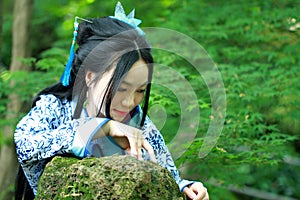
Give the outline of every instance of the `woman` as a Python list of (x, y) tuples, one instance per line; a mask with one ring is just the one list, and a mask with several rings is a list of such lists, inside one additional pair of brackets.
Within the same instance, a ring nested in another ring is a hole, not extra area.
[(146, 115), (151, 85), (153, 66), (153, 60), (150, 47), (145, 39), (142, 31), (137, 26), (140, 22), (131, 15), (129, 18), (120, 17), (120, 4), (117, 4), (115, 16), (84, 20), (78, 25), (75, 20), (74, 39), (78, 45), (75, 55), (72, 55), (72, 45), (70, 58), (61, 82), (43, 90), (36, 96), (31, 111), (18, 123), (14, 137), (20, 166), (16, 194), (16, 199), (32, 199), (37, 192), (38, 181), (47, 162), (56, 155), (69, 155), (83, 158), (92, 155), (110, 155), (110, 149), (101, 149), (105, 142), (102, 138), (107, 138), (117, 144), (115, 149), (140, 159), (150, 160), (159, 164), (169, 170), (179, 186), (180, 190), (184, 192), (189, 199), (209, 199), (205, 187), (199, 182), (185, 180), (181, 179), (161, 134)]

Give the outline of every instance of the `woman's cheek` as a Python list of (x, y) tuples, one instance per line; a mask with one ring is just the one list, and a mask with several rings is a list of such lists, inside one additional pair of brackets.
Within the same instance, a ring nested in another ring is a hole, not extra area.
[(144, 97), (144, 93), (140, 93), (142, 94), (138, 94), (136, 98), (135, 103), (136, 106), (140, 104), (142, 101)]

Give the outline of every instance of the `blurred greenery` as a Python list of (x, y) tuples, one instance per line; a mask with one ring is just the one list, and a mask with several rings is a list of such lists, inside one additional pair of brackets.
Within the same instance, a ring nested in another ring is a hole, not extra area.
[[(143, 20), (141, 27), (163, 27), (183, 33), (197, 41), (208, 53), (219, 69), (225, 86), (227, 107), (224, 127), (216, 145), (206, 157), (200, 159), (198, 154), (211, 119), (211, 101), (209, 92), (205, 83), (193, 66), (181, 57), (162, 50), (153, 50), (156, 63), (171, 67), (186, 78), (197, 95), (201, 115), (196, 138), (186, 152), (176, 162), (185, 177), (202, 181), (209, 190), (211, 199), (224, 199), (228, 200), (243, 199), (300, 199), (300, 163), (299, 159), (300, 149), (299, 135), (300, 131), (300, 111), (299, 107), (300, 75), (300, 41), (300, 2), (292, 0), (261, 0), (246, 1), (230, 0), (226, 1), (218, 0), (213, 1), (203, 0), (178, 0), (144, 1), (125, 0), (121, 2), (128, 13), (134, 7), (136, 11), (136, 17)], [(74, 0), (52, 0), (36, 1), (31, 23), (31, 41), (32, 57), (22, 60), (33, 68), (30, 73), (19, 72), (11, 73), (8, 69), (11, 57), (12, 1), (4, 0), (3, 44), (1, 53), (5, 67), (0, 68), (0, 112), (1, 118), (0, 127), (11, 122), (5, 120), (7, 97), (10, 93), (19, 94), (26, 105), (20, 117), (28, 111), (31, 98), (44, 87), (59, 80), (65, 64), (72, 35), (72, 29), (74, 16), (80, 16), (85, 18), (112, 15), (116, 1)], [(169, 143), (177, 132), (182, 112), (175, 95), (167, 88), (154, 84), (150, 105), (161, 105), (155, 109), (151, 110), (152, 120), (159, 125), (167, 143)], [(166, 80), (174, 80), (170, 73), (162, 74)], [(16, 87), (10, 88), (8, 83), (12, 80), (16, 81)], [(167, 116), (166, 124), (160, 123)], [(183, 112), (190, 112), (189, 108), (184, 108)], [(182, 93), (187, 92), (182, 87)], [(155, 70), (160, 71), (159, 65)], [(164, 113), (159, 115), (163, 108)]]

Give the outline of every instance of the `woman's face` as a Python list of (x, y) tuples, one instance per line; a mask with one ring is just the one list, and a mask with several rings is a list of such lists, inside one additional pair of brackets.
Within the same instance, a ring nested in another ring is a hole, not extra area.
[[(124, 119), (129, 113), (133, 109), (143, 100), (144, 95), (148, 82), (148, 69), (147, 65), (144, 60), (141, 59), (135, 62), (127, 74), (125, 74), (124, 79), (121, 81), (116, 93), (112, 100), (110, 110), (110, 114), (113, 119), (120, 122), (124, 120)], [(103, 100), (105, 91), (114, 71), (114, 69), (111, 69), (103, 74), (101, 79), (97, 82), (91, 82), (96, 75), (92, 72), (87, 72), (86, 77), (87, 85), (89, 86), (88, 97), (88, 101), (87, 110), (90, 116), (96, 116)], [(104, 101), (101, 111), (102, 114), (105, 113), (105, 103)]]

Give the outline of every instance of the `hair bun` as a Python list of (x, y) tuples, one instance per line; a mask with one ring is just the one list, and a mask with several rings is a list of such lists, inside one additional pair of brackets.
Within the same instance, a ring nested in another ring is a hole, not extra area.
[[(85, 21), (84, 21), (79, 24), (77, 33), (76, 42), (79, 46), (85, 43), (89, 37), (90, 37), (94, 35), (92, 25), (93, 24)], [(93, 21), (93, 19), (88, 19), (91, 21)]]
[[(84, 21), (79, 24), (78, 30), (78, 34), (76, 40), (76, 41), (79, 46), (85, 43), (90, 39), (93, 40), (97, 39), (104, 40), (120, 33), (130, 30), (134, 30), (134, 28), (130, 25), (126, 23), (119, 20), (108, 17), (104, 17), (102, 18), (93, 18), (88, 20), (93, 22), (91, 23)], [(132, 39), (136, 38), (137, 32), (134, 35), (132, 31), (132, 34), (129, 36), (133, 38)]]

